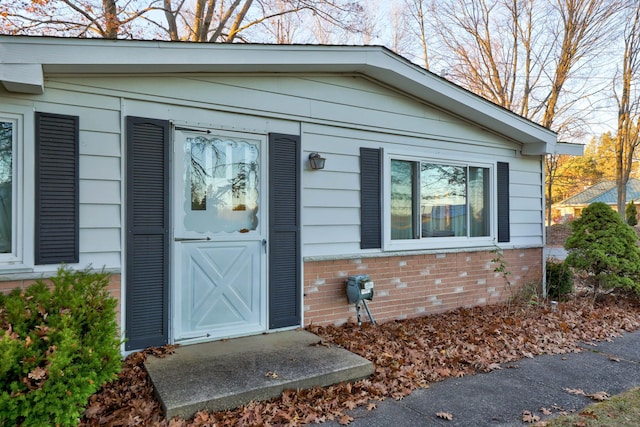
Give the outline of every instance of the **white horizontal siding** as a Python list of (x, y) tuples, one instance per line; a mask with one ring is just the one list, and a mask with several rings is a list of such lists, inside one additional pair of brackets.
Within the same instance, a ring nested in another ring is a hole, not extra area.
[(119, 250), (111, 252), (105, 252), (102, 247), (99, 252), (81, 252), (79, 259), (79, 267), (85, 267), (90, 266), (95, 269), (99, 269), (106, 268), (104, 269), (119, 271), (120, 267), (118, 267), (121, 262), (121, 251)]
[(360, 208), (359, 191), (345, 191), (338, 188), (332, 189), (322, 189), (304, 188), (302, 196), (302, 204), (303, 208), (311, 208), (315, 207), (324, 208), (333, 208), (337, 207), (342, 208), (347, 207)]
[(224, 131), (229, 131), (247, 133), (254, 133), (263, 136), (269, 133), (278, 133), (300, 135), (300, 123), (292, 120), (275, 118), (269, 118), (247, 115), (241, 115), (229, 112), (206, 109), (201, 106), (190, 105), (186, 106), (161, 104), (147, 100), (127, 100), (123, 101), (124, 108), (122, 112), (123, 116), (135, 116), (174, 121), (176, 126), (180, 126), (207, 129), (218, 129)]
[[(539, 210), (527, 210), (521, 209), (517, 206), (511, 206), (511, 223), (536, 224), (541, 224), (542, 220), (542, 212)], [(536, 237), (538, 234), (536, 232)]]
[(115, 181), (119, 181), (121, 176), (121, 159), (118, 157), (113, 157), (90, 155), (92, 156), (82, 155), (80, 157), (80, 172), (79, 170), (80, 179)]
[(121, 226), (121, 218), (120, 205), (118, 204), (109, 205), (103, 204), (94, 204), (84, 203), (80, 205), (80, 227), (84, 229), (96, 228), (117, 228)]
[(79, 146), (80, 155), (87, 155), (102, 156), (121, 157), (121, 147), (120, 134), (115, 132), (111, 133), (96, 132), (85, 130), (80, 133), (80, 148)]
[(120, 204), (121, 200), (121, 191), (120, 182), (116, 181), (83, 180), (82, 180), (80, 182), (80, 198), (81, 204)]
[(89, 91), (69, 88), (59, 88), (47, 84), (44, 94), (34, 102), (34, 108), (38, 111), (78, 116), (80, 132), (79, 139), (79, 166), (80, 186), (79, 190), (80, 216), (80, 266), (90, 264), (97, 268), (104, 267), (117, 270), (121, 267), (121, 209), (123, 201), (121, 191), (122, 170), (121, 127), (120, 98), (116, 96), (107, 96)]
[(360, 225), (360, 209), (355, 207), (350, 208), (344, 207), (324, 207), (320, 206), (313, 209), (304, 209), (302, 215), (302, 220), (304, 224), (314, 224), (319, 226), (336, 225)]
[(524, 224), (514, 223), (512, 222), (511, 228), (511, 232), (514, 238), (525, 237), (537, 236), (541, 236), (541, 228), (540, 224), (536, 224), (532, 223)]
[(515, 245), (533, 246), (542, 245), (544, 232), (543, 221), (544, 201), (542, 179), (542, 164), (535, 158), (517, 158), (510, 161), (510, 216), (511, 228), (510, 232), (511, 238), (510, 244)]
[(340, 184), (340, 189), (346, 191), (354, 191), (359, 192), (360, 187), (359, 174), (357, 173), (353, 173), (353, 170), (349, 171), (337, 171), (327, 168), (320, 173), (308, 173), (305, 177), (305, 185), (307, 188), (322, 189), (334, 189), (332, 183), (339, 182)]
[(121, 250), (121, 245), (120, 228), (87, 228), (85, 229), (81, 229), (79, 239), (82, 252), (91, 252), (95, 253), (100, 252), (113, 252)]
[(70, 105), (59, 105), (45, 104), (38, 102), (36, 106), (37, 111), (76, 116), (80, 117), (80, 131), (89, 130), (95, 132), (102, 132), (106, 133), (115, 132), (120, 133), (120, 113), (117, 111), (103, 110), (98, 107), (92, 108)]
[(360, 225), (330, 224), (332, 225), (304, 225), (302, 231), (305, 244), (324, 244), (333, 247), (346, 243), (354, 243), (352, 236), (357, 234), (359, 237)]
[[(305, 256), (330, 256), (334, 254), (352, 254), (355, 246), (359, 252), (360, 232), (359, 147), (383, 148), (385, 152), (419, 158), (430, 158), (464, 162), (469, 161), (493, 164), (497, 161), (509, 162), (510, 168), (511, 244), (534, 246), (542, 243), (541, 210), (542, 202), (541, 167), (537, 158), (517, 157), (513, 144), (496, 139), (495, 135), (481, 135), (472, 145), (427, 137), (419, 137), (332, 127), (315, 124), (304, 125), (304, 132), (302, 140), (305, 160), (311, 151), (319, 151), (327, 159), (324, 171), (303, 171), (303, 236)], [(482, 138), (492, 140), (491, 144), (481, 144)], [(334, 236), (329, 228), (339, 230), (339, 236)], [(383, 202), (387, 203), (387, 196), (383, 195)], [(484, 133), (476, 128), (475, 133)]]
[[(183, 105), (267, 117), (278, 117), (306, 122), (312, 120), (348, 127), (356, 126), (399, 133), (414, 133), (449, 139), (454, 137), (488, 143), (495, 143), (501, 139), (487, 132), (479, 132), (477, 127), (389, 89), (377, 85), (361, 77), (345, 76), (338, 77), (334, 76), (295, 77), (289, 76), (261, 76), (171, 77), (120, 77), (111, 78), (92, 77), (68, 79), (57, 77), (49, 84), (61, 89), (115, 93), (130, 99), (142, 99), (163, 105), (165, 113), (168, 105)], [(164, 118), (165, 114), (157, 115), (152, 110), (143, 116)]]
[[(81, 260), (108, 260), (108, 267), (119, 267), (122, 236), (121, 216), (123, 211), (122, 179), (125, 162), (122, 146), (124, 139), (122, 124), (127, 115), (171, 120), (178, 125), (251, 133), (264, 136), (270, 132), (302, 134), (302, 222), (303, 256), (353, 255), (360, 252), (360, 200), (359, 147), (383, 148), (385, 152), (427, 158), (482, 162), (493, 165), (497, 161), (509, 162), (511, 174), (511, 244), (534, 245), (541, 241), (542, 208), (541, 167), (537, 158), (518, 157), (519, 145), (445, 112), (358, 76), (194, 76), (155, 76), (49, 77), (44, 94), (33, 103), (35, 110), (80, 116), (80, 169), (81, 237)], [(328, 159), (323, 171), (309, 171), (307, 165), (307, 155), (315, 150)]]

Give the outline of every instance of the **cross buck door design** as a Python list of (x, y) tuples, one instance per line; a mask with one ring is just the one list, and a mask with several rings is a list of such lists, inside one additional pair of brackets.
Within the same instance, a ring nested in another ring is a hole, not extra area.
[(264, 164), (266, 141), (256, 136), (212, 132), (176, 131), (174, 149), (174, 213), (173, 329), (174, 341), (200, 341), (266, 331), (266, 261), (267, 241), (265, 181), (266, 177)]

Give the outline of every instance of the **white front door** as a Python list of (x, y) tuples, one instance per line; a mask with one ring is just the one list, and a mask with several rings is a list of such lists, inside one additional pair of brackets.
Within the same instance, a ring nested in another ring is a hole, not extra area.
[(264, 163), (266, 142), (258, 137), (218, 132), (176, 131), (174, 142), (174, 242), (173, 305), (173, 341), (201, 341), (261, 332), (266, 329), (266, 207)]

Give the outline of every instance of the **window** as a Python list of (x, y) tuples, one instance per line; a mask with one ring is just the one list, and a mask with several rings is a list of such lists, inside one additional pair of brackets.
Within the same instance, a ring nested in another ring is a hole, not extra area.
[(491, 236), (490, 168), (478, 165), (445, 163), (437, 162), (391, 159), (390, 207), (391, 215), (390, 222), (391, 240), (447, 238), (468, 238), (487, 237)]
[(14, 254), (16, 250), (15, 216), (14, 212), (15, 208), (14, 197), (15, 190), (14, 188), (16, 172), (15, 169), (15, 152), (17, 148), (15, 141), (15, 121), (4, 119), (0, 117), (0, 259), (6, 258), (5, 254)]

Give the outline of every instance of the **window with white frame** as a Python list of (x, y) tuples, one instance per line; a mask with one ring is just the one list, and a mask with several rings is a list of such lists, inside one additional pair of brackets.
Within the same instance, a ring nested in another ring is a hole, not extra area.
[(491, 169), (488, 165), (452, 163), (442, 161), (397, 159), (392, 158), (390, 164), (390, 237), (391, 241), (400, 241), (441, 238), (487, 238), (491, 236)]
[(17, 124), (16, 120), (0, 116), (0, 261), (16, 260), (18, 245), (18, 233), (16, 232), (18, 217), (16, 214), (17, 206), (16, 182), (17, 172), (16, 159), (17, 145), (16, 141), (17, 137)]

